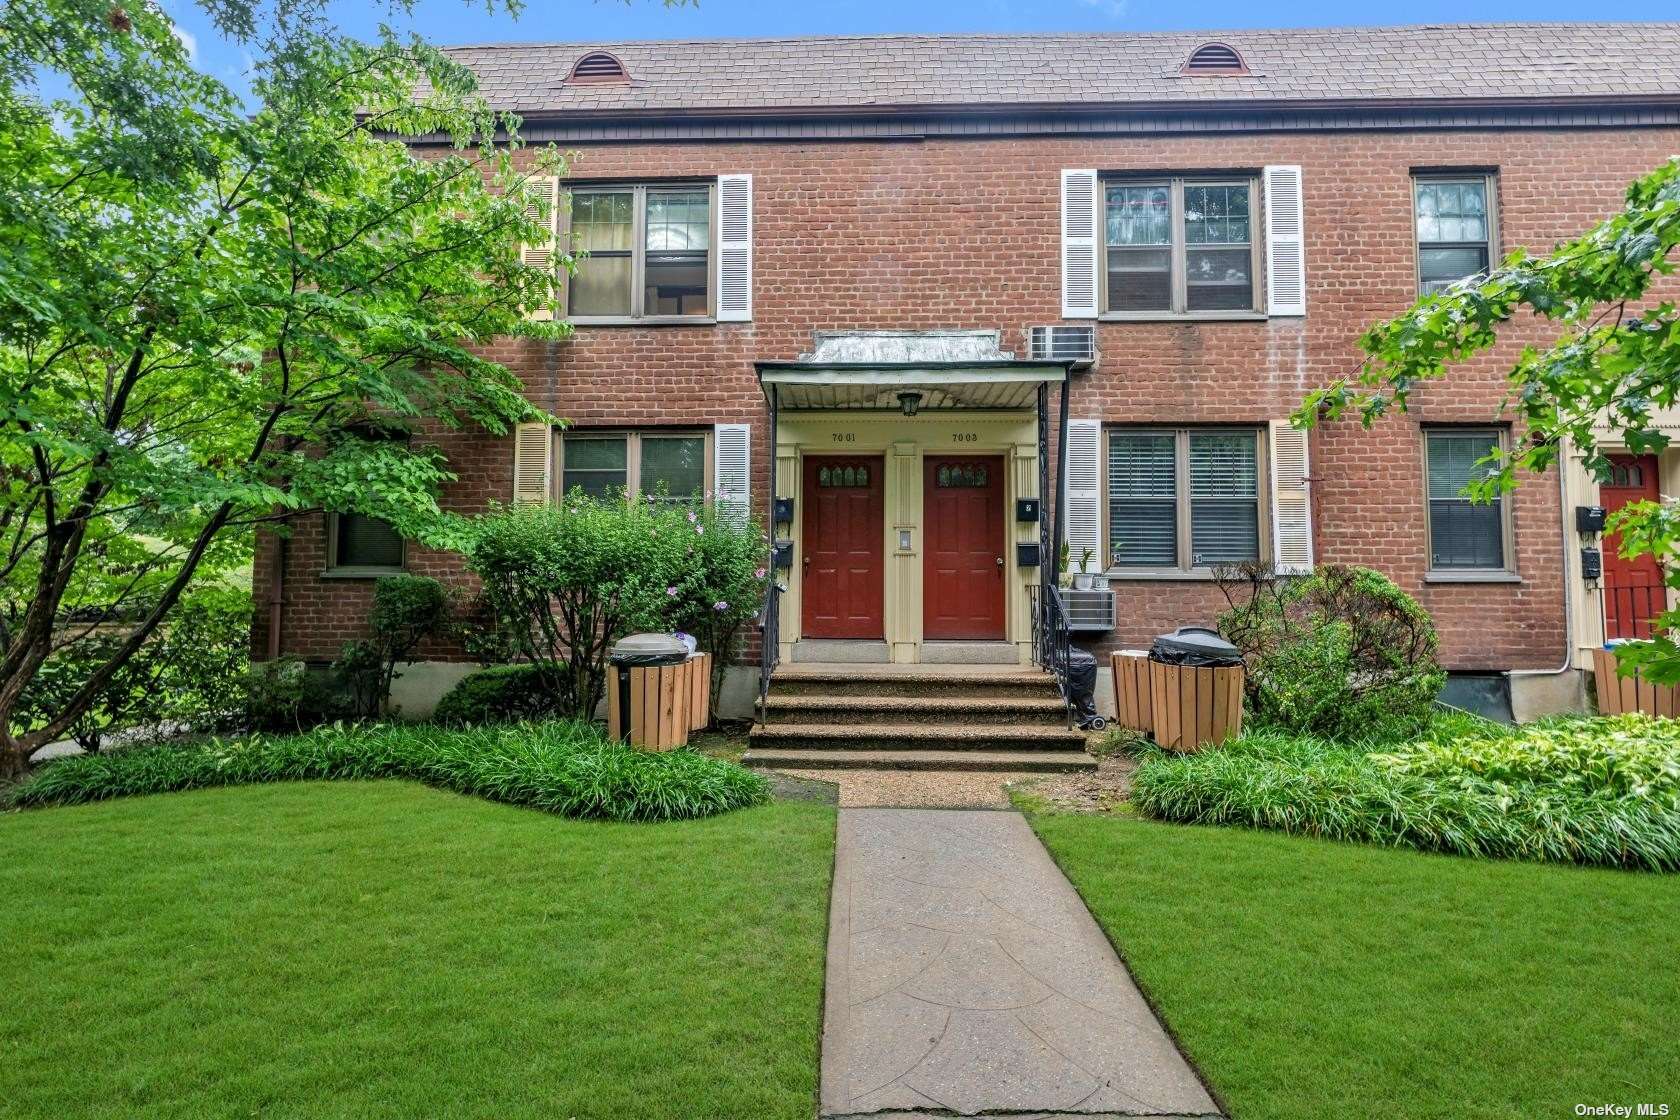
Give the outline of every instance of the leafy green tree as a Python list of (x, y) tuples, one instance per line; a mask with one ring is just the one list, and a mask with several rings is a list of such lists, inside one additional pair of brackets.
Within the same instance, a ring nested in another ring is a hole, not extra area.
[[(1441, 377), (1449, 367), (1490, 350), (1513, 318), (1532, 315), (1557, 324), (1562, 333), (1553, 345), (1525, 347), (1508, 374), (1506, 406), (1522, 423), (1527, 437), (1505, 454), (1489, 456), (1487, 476), (1471, 484), (1471, 497), (1487, 500), (1516, 487), (1519, 471), (1542, 472), (1574, 453), (1603, 480), (1610, 464), (1600, 445), (1603, 432), (1635, 454), (1667, 448), (1670, 438), (1656, 426), (1661, 414), (1680, 403), (1680, 321), (1672, 297), (1673, 250), (1680, 241), (1680, 157), (1630, 185), (1623, 209), (1582, 236), (1540, 256), (1517, 250), (1488, 275), (1424, 298), (1403, 315), (1370, 328), (1359, 341), (1366, 358), (1359, 372), (1310, 394), (1294, 419), (1305, 427), (1352, 412), (1368, 427), (1393, 410), (1403, 410), (1418, 383)], [(1670, 586), (1679, 587), (1680, 509), (1670, 502), (1627, 505), (1608, 526), (1621, 534), (1623, 555), (1651, 554), (1664, 566)], [(1624, 672), (1637, 666), (1650, 680), (1680, 683), (1680, 647), (1673, 638), (1680, 611), (1659, 616), (1657, 639), (1624, 647), (1618, 659)]]
[[(476, 95), (471, 73), (427, 45), (386, 34), (370, 45), (340, 37), (322, 19), (319, 0), (198, 0), (220, 29), (256, 54), (251, 112), (219, 82), (192, 69), (165, 13), (149, 0), (7, 0), (0, 12), (0, 398), (0, 778), (20, 772), (32, 750), (69, 730), (165, 620), (195, 577), (248, 558), (254, 528), (320, 509), (362, 512), (434, 546), (455, 539), (434, 498), (449, 469), (439, 452), (406, 436), (470, 425), (498, 434), (535, 414), (514, 376), (474, 348), (494, 336), (562, 337), (565, 325), (527, 321), (520, 309), (552, 299), (554, 272), (521, 263), (519, 244), (542, 237), (542, 214), (524, 177), (556, 170), (559, 157), (542, 151), (514, 166), (518, 121), (492, 112)], [(147, 604), (54, 715), (23, 731), (12, 717), (20, 698), (52, 654), (99, 626), (64, 627), (64, 609), (117, 613), (138, 600)], [(443, 154), (416, 159), (404, 138), (440, 136)]]

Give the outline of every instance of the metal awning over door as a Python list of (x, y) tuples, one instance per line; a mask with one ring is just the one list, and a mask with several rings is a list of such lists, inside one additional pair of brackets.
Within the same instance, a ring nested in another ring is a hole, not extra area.
[(945, 331), (911, 332), (873, 331), (869, 332), (818, 332), (812, 352), (792, 361), (769, 360), (756, 362), (760, 383), (770, 404), (778, 410), (901, 411), (905, 392), (917, 394), (916, 410), (981, 409), (1006, 410), (1036, 408), (1040, 385), (1066, 382), (1071, 361), (1021, 360), (999, 349), (998, 331)]

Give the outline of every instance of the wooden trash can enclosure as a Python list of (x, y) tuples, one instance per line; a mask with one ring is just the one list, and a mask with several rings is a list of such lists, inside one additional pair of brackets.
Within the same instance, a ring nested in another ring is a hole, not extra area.
[(1152, 735), (1154, 729), (1151, 688), (1150, 661), (1146, 650), (1120, 650), (1111, 654), (1111, 668), (1113, 673), (1118, 723), (1126, 729)]
[(1668, 718), (1680, 717), (1680, 687), (1653, 684), (1636, 675), (1624, 677), (1618, 674), (1615, 652), (1610, 649), (1594, 649), (1593, 654), (1593, 669), (1598, 712), (1604, 716), (1641, 712), (1655, 717)]
[(691, 655), (684, 643), (665, 635), (630, 635), (615, 645), (609, 659), (608, 702), (608, 735), (638, 748), (663, 751), (686, 745), (691, 730), (706, 723), (705, 700), (701, 700), (701, 723), (695, 725), (696, 680), (702, 676), (699, 667), (710, 662), (704, 655)]
[(1153, 738), (1163, 748), (1180, 751), (1195, 751), (1206, 745), (1215, 745), (1241, 734), (1244, 676), (1239, 652), (1214, 631), (1199, 627), (1185, 627), (1157, 639), (1146, 662)]
[(694, 653), (684, 664), (689, 674), (689, 691), (688, 710), (690, 731), (702, 730), (710, 724), (710, 690), (712, 663), (712, 655), (708, 653)]

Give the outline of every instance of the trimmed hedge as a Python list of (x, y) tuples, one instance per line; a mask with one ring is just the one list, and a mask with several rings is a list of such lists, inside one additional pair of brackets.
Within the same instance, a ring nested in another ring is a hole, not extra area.
[[(1240, 825), (1336, 839), (1467, 855), (1668, 870), (1680, 870), (1680, 799), (1673, 776), (1680, 772), (1680, 723), (1630, 719), (1646, 726), (1633, 730), (1628, 720), (1579, 720), (1571, 724), (1419, 743), (1400, 748), (1340, 744), (1318, 738), (1261, 731), (1199, 754), (1179, 755), (1148, 748), (1133, 779), (1131, 800), (1145, 815), (1175, 822)], [(1640, 746), (1618, 762), (1617, 738), (1638, 740)]]
[(573, 818), (624, 821), (660, 821), (704, 817), (770, 800), (765, 779), (737, 765), (684, 750), (652, 755), (608, 741), (598, 730), (581, 723), (557, 722), (464, 730), (399, 725), (330, 726), (297, 736), (220, 739), (132, 748), (50, 762), (11, 792), (10, 803), (20, 807), (76, 804), (118, 797), (273, 781), (400, 778)]
[(432, 722), (446, 725), (463, 726), (536, 719), (556, 714), (570, 705), (569, 697), (563, 699), (561, 693), (569, 690), (571, 681), (566, 666), (519, 663), (493, 666), (476, 671), (463, 678), (442, 697), (433, 713)]

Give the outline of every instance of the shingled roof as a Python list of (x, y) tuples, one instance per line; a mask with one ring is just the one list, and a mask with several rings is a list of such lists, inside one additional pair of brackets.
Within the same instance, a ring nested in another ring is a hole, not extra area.
[[(489, 45), (450, 47), (448, 53), (474, 70), (493, 105), (531, 115), (887, 110), (910, 107), (1095, 106), (1439, 101), (1680, 100), (1680, 22), (1653, 23), (1526, 23), (1434, 25), (1386, 28), (1151, 33), (832, 37)], [(1209, 42), (1228, 43), (1244, 56), (1247, 74), (1187, 77), (1179, 71), (1192, 49)], [(618, 84), (565, 84), (574, 62), (592, 50), (608, 50), (623, 62), (632, 80)]]

